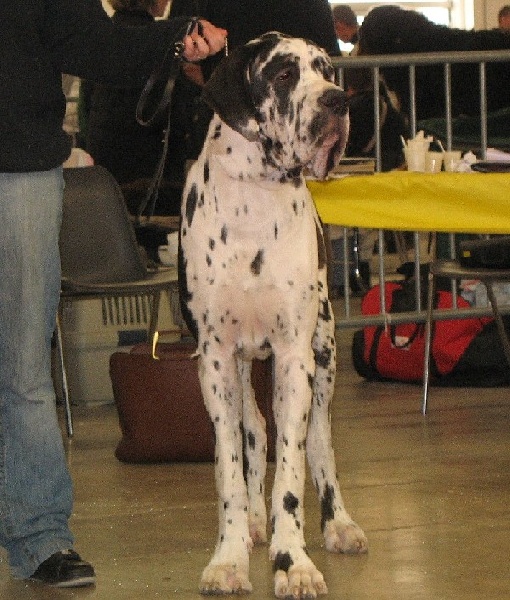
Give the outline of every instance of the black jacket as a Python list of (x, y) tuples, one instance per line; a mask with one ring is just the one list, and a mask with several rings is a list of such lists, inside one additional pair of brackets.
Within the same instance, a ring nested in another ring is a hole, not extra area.
[(144, 27), (128, 29), (114, 25), (103, 9), (99, 0), (26, 0), (20, 5), (19, 0), (0, 0), (0, 172), (21, 172), (49, 170), (63, 163), (70, 153), (71, 143), (62, 126), (65, 109), (65, 98), (62, 91), (61, 74), (66, 73), (118, 86), (141, 86), (183, 25), (183, 20), (153, 23)]
[[(156, 123), (149, 127), (138, 124), (135, 117), (137, 104), (142, 90), (141, 86), (121, 88), (98, 84), (93, 87), (90, 100), (90, 111), (88, 115), (86, 148), (96, 163), (108, 169), (121, 184), (143, 178), (152, 177), (161, 154), (164, 132), (168, 120), (163, 117)], [(118, 25), (129, 27), (143, 27), (155, 21), (146, 11), (124, 11), (115, 11), (112, 20)]]

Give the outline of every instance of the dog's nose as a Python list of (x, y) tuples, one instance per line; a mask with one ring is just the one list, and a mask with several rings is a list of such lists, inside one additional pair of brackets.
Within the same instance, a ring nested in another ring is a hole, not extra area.
[(345, 115), (348, 109), (347, 95), (344, 91), (338, 88), (331, 88), (326, 91), (320, 96), (319, 101), (322, 105), (326, 107), (336, 114), (341, 115)]

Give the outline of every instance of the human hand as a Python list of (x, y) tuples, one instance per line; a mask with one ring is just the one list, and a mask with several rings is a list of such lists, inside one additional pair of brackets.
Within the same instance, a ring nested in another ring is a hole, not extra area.
[(202, 87), (205, 83), (202, 67), (197, 63), (183, 62), (181, 68), (185, 75), (187, 79), (196, 85)]
[(197, 26), (183, 39), (184, 47), (183, 56), (187, 61), (196, 62), (202, 60), (216, 53), (225, 47), (227, 33), (226, 29), (218, 28), (202, 18)]

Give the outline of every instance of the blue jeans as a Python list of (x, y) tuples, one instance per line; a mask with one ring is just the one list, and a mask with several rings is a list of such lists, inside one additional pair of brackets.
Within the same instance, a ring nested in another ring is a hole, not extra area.
[(61, 167), (47, 172), (23, 173), (0, 173), (0, 483), (0, 543), (8, 552), (13, 576), (21, 578), (29, 577), (44, 560), (57, 551), (72, 547), (74, 540), (67, 524), (72, 508), (72, 484), (67, 467), (61, 432), (58, 423), (51, 374), (51, 341), (60, 291), (60, 266), (58, 240), (62, 211), (63, 180)]

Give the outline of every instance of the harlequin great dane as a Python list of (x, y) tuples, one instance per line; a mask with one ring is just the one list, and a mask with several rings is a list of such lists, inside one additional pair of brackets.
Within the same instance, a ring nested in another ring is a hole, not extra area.
[(183, 196), (180, 255), (181, 302), (185, 318), (198, 340), (199, 372), (204, 400), (215, 429), (216, 444), (215, 461), (217, 491), (219, 496), (219, 533), (214, 555), (201, 576), (202, 594), (226, 594), (250, 592), (249, 555), (253, 543), (266, 541), (266, 513), (265, 502), (266, 442), (265, 423), (257, 407), (251, 385), (251, 359), (274, 355), (274, 411), (277, 430), (277, 462), (272, 496), (270, 556), (274, 564), (276, 597), (281, 598), (312, 598), (328, 592), (324, 579), (307, 554), (303, 530), (304, 522), (303, 505), (306, 452), (320, 501), (323, 534), (328, 551), (358, 553), (367, 551), (366, 536), (346, 512), (339, 489), (332, 446), (329, 413), (334, 384), (336, 359), (334, 319), (328, 297), (324, 246), (321, 225), (302, 173), (307, 167), (317, 178), (324, 178), (343, 153), (348, 132), (347, 96), (334, 83), (334, 71), (326, 54), (311, 42), (270, 32), (231, 53), (217, 68), (202, 95), (215, 113), (201, 154), (189, 173)]

